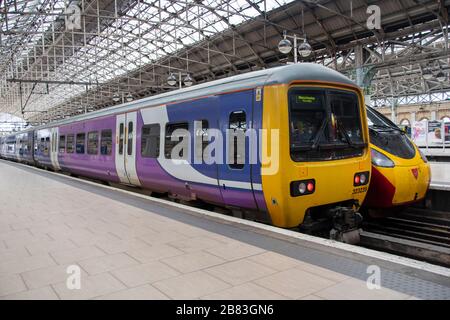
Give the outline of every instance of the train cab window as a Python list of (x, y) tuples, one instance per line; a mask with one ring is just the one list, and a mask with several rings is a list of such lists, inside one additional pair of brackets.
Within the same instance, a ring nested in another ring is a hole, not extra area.
[(96, 131), (94, 132), (89, 132), (88, 134), (88, 138), (87, 153), (93, 155), (99, 154), (98, 153), (98, 132)]
[(68, 136), (67, 134), (67, 153), (74, 153), (74, 136), (73, 134), (69, 134)]
[(59, 153), (65, 153), (65, 147), (66, 139), (65, 135), (61, 135), (59, 141)]
[(228, 139), (229, 143), (228, 150), (229, 150), (228, 157), (228, 164), (231, 169), (243, 169), (245, 162), (245, 132), (247, 128), (246, 117), (246, 113), (241, 110), (232, 112), (229, 117), (229, 129), (230, 131)]
[(86, 134), (84, 133), (80, 133), (76, 135), (76, 153), (79, 154), (84, 154), (85, 152), (85, 142)]
[[(189, 127), (187, 122), (181, 123), (174, 123), (166, 125), (165, 145), (164, 152), (166, 159), (179, 159), (188, 160), (188, 152), (183, 152), (185, 151), (182, 147), (178, 154), (173, 157), (172, 152), (175, 146), (182, 141), (186, 142), (188, 138), (188, 133)], [(175, 133), (176, 129), (178, 131)]]
[(148, 125), (144, 125), (142, 129), (141, 142), (141, 153), (142, 157), (153, 158), (158, 158), (160, 154), (160, 131), (161, 129), (159, 124), (152, 124)]
[(131, 120), (128, 124), (128, 129), (127, 146), (127, 153), (128, 155), (132, 155), (133, 147), (133, 129), (134, 131), (133, 123)]
[(362, 143), (363, 141), (360, 116), (358, 105), (358, 99), (355, 93), (340, 91), (329, 91), (329, 98), (332, 115), (336, 123), (336, 130), (331, 130), (331, 140), (345, 143), (348, 138), (353, 143), (357, 142)]
[(195, 121), (198, 123), (201, 123), (201, 128), (196, 126), (195, 131), (195, 146), (196, 158), (204, 160), (204, 151), (206, 147), (207, 147), (209, 143), (208, 138), (208, 134), (209, 124), (207, 120), (203, 120), (199, 121)]
[(290, 113), (291, 116), (290, 120), (291, 142), (293, 144), (297, 147), (298, 146), (308, 145), (312, 143), (320, 130), (327, 113), (325, 101), (325, 92), (317, 91), (311, 92), (307, 91), (290, 94), (290, 102), (291, 106)]
[(120, 123), (119, 128), (119, 149), (118, 151), (121, 156), (123, 154), (124, 138), (124, 124), (122, 123)]
[(355, 93), (349, 91), (294, 87), (289, 90), (288, 100), (289, 104), (290, 152), (292, 159), (297, 162), (341, 159), (361, 155), (364, 147), (359, 108), (358, 97)]
[(111, 155), (112, 151), (112, 130), (108, 129), (109, 130), (102, 130), (101, 132), (101, 136), (100, 151), (101, 155)]

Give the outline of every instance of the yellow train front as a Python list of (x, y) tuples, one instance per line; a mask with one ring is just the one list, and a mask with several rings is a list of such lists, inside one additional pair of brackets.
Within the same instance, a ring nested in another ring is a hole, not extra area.
[(369, 188), (369, 192), (363, 205), (372, 215), (379, 216), (387, 215), (401, 210), (406, 206), (424, 199), (429, 186), (431, 177), (430, 168), (426, 158), (414, 143), (407, 137), (405, 133), (392, 122), (373, 108), (367, 107), (368, 122), (370, 130), (371, 149), (372, 159), (372, 177)]
[[(302, 64), (295, 68), (288, 69), (280, 77), (289, 78), (289, 71), (296, 72), (288, 83), (279, 79), (270, 79), (276, 84), (264, 86), (264, 102), (262, 128), (269, 130), (263, 145), (262, 155), (271, 155), (272, 160), (262, 164), (262, 183), (266, 205), (273, 224), (277, 226), (288, 228), (298, 227), (307, 232), (314, 234), (325, 231), (331, 238), (346, 242), (357, 242), (359, 238), (358, 227), (360, 216), (357, 212), (365, 197), (370, 180), (371, 170), (368, 129), (363, 95), (358, 87), (342, 74), (319, 65)], [(278, 154), (278, 162), (273, 161), (273, 154)], [(278, 130), (278, 136), (269, 133)]]

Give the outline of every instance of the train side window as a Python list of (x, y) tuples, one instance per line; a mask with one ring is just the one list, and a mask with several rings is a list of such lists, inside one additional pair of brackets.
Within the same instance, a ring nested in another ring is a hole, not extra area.
[(25, 141), (25, 144), (26, 154), (30, 154), (32, 149), (30, 139), (30, 138), (27, 134), (27, 137)]
[(99, 154), (98, 153), (98, 131), (94, 131), (96, 132), (89, 132), (88, 134), (88, 138), (87, 153), (93, 155)]
[[(243, 169), (245, 162), (245, 132), (247, 128), (246, 117), (246, 112), (241, 110), (232, 112), (229, 117), (229, 121), (230, 137), (228, 137), (229, 142), (228, 151), (229, 149), (228, 162), (230, 169)], [(244, 145), (239, 145), (240, 140)]]
[(64, 153), (65, 151), (65, 145), (66, 139), (65, 135), (61, 135), (59, 141), (59, 153)]
[(128, 124), (128, 129), (127, 146), (127, 153), (128, 155), (132, 155), (133, 145), (133, 129), (134, 131), (133, 123), (131, 120)]
[(84, 133), (78, 133), (76, 136), (76, 153), (79, 154), (84, 154), (85, 152), (85, 142), (86, 134)]
[(42, 154), (44, 152), (45, 144), (45, 138), (41, 138), (40, 141), (40, 143), (38, 145), (39, 150)]
[(102, 130), (101, 133), (101, 138), (100, 151), (101, 155), (111, 155), (112, 151), (112, 130), (110, 129), (106, 130)]
[(26, 155), (28, 154), (28, 150), (27, 146), (28, 142), (28, 138), (26, 134), (23, 137), (25, 138), (20, 140), (21, 146), (22, 154)]
[[(165, 146), (164, 151), (166, 159), (172, 159), (172, 150), (177, 144), (183, 140), (188, 139), (187, 132), (188, 134), (189, 127), (187, 122), (181, 123), (166, 124)], [(179, 154), (177, 155), (175, 159), (182, 159), (187, 160), (188, 154), (180, 150)], [(173, 132), (178, 129), (185, 130), (176, 134), (176, 137)], [(172, 137), (174, 137), (176, 141), (172, 141)]]
[(123, 154), (124, 136), (124, 124), (122, 123), (120, 123), (119, 128), (119, 149), (118, 151), (121, 156)]
[(48, 155), (49, 151), (50, 143), (50, 138), (49, 136), (45, 138), (44, 147), (44, 154), (47, 155)]
[(68, 135), (67, 136), (67, 145), (66, 152), (69, 153), (74, 153), (74, 134), (70, 134)]
[(207, 120), (201, 120), (201, 130), (200, 128), (196, 129), (195, 136), (196, 140), (195, 142), (196, 158), (199, 159), (205, 160), (204, 157), (204, 151), (207, 146), (209, 143), (208, 138), (208, 134), (209, 124)]
[(158, 158), (160, 154), (160, 129), (161, 129), (159, 124), (152, 124), (148, 125), (144, 125), (142, 129), (141, 142), (141, 153), (142, 157), (151, 158)]

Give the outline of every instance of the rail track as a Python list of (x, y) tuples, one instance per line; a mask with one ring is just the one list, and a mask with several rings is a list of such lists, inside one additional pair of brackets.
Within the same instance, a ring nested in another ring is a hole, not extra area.
[(389, 217), (373, 219), (369, 218), (364, 221), (360, 245), (373, 249), (385, 251), (444, 266), (450, 267), (450, 212), (437, 211), (413, 207), (410, 207), (403, 212)]

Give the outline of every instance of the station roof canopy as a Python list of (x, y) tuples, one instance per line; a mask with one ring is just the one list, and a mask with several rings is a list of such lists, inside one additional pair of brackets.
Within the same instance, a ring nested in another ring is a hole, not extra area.
[[(177, 88), (168, 85), (167, 78), (173, 72), (181, 81), (188, 75), (197, 83), (255, 70), (271, 67), (293, 61), (293, 52), (286, 55), (278, 51), (278, 43), (283, 37), (297, 35), (301, 44), (305, 38), (314, 50), (308, 58), (300, 57), (300, 61), (320, 63), (342, 72), (363, 86), (376, 102), (391, 99), (432, 99), (450, 99), (448, 12), (450, 0), (334, 0), (283, 0), (80, 0), (76, 1), (44, 0), (0, 0), (0, 111), (22, 116), (32, 123), (42, 123), (106, 107), (129, 100), (148, 96)], [(381, 16), (381, 28), (369, 29), (367, 23), (379, 7)]]

